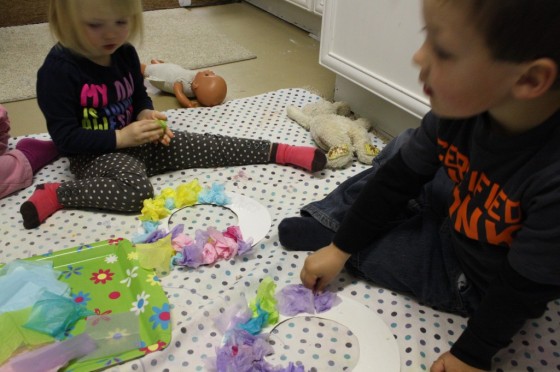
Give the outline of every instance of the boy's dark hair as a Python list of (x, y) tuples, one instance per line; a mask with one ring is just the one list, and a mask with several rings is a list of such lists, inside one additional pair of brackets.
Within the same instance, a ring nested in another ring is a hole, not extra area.
[[(468, 0), (469, 5), (475, 24), (479, 27), (494, 58), (505, 61), (518, 62), (526, 62), (540, 58), (551, 58), (560, 70), (560, 0)], [(557, 77), (554, 87), (560, 87), (560, 76)]]

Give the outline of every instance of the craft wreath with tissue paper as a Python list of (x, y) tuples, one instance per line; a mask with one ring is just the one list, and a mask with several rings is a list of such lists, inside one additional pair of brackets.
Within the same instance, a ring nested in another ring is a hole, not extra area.
[(316, 293), (300, 284), (287, 285), (276, 294), (276, 285), (270, 277), (265, 277), (260, 283), (256, 296), (248, 305), (243, 295), (238, 302), (230, 304), (227, 308), (215, 321), (215, 326), (223, 335), (222, 344), (216, 351), (216, 356), (208, 359), (209, 369), (219, 372), (256, 370), (266, 372), (297, 372), (329, 370), (363, 372), (398, 372), (400, 368), (400, 360), (397, 342), (388, 327), (373, 311), (362, 304), (350, 298), (340, 296), (334, 292), (327, 291)]
[[(155, 269), (159, 276), (166, 275), (172, 265), (186, 266), (195, 268), (201, 265), (212, 264), (218, 260), (229, 259), (237, 255), (241, 256), (250, 253), (252, 246), (264, 238), (271, 226), (271, 218), (267, 209), (256, 201), (243, 195), (225, 192), (225, 186), (220, 184), (214, 184), (210, 187), (203, 187), (196, 179), (190, 182), (182, 184), (175, 189), (167, 188), (154, 198), (145, 200), (141, 216), (142, 226), (140, 233), (133, 237), (142, 267)], [(237, 217), (238, 223), (221, 231), (212, 226), (205, 228), (207, 230), (197, 229), (194, 237), (183, 234), (184, 225), (180, 224), (171, 228), (169, 221), (172, 216), (184, 208), (202, 204), (220, 206), (231, 210)]]

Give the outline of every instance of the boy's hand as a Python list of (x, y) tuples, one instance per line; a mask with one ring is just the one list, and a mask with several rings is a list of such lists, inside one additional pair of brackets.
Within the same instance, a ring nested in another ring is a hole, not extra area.
[(439, 356), (439, 357), (432, 365), (429, 372), (482, 372), (483, 370), (473, 367), (463, 362), (453, 355), (449, 351)]
[(322, 248), (307, 257), (302, 268), (300, 275), (301, 280), (304, 286), (317, 292), (323, 291), (328, 284), (338, 275), (343, 268), (346, 262), (349, 258), (350, 254), (343, 251), (331, 243), (330, 245)]

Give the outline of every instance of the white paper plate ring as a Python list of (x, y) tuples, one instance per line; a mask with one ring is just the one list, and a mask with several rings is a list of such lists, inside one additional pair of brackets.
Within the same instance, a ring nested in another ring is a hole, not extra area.
[[(349, 329), (357, 339), (359, 344), (359, 357), (357, 362), (352, 370), (354, 372), (396, 372), (400, 371), (400, 358), (398, 344), (389, 328), (378, 315), (364, 305), (352, 299), (340, 295), (342, 302), (323, 313), (313, 314), (302, 314), (292, 317), (286, 317), (281, 315), (278, 323), (262, 330), (263, 333), (269, 333), (280, 324), (295, 318), (306, 317), (313, 317), (333, 321)], [(293, 340), (294, 343), (298, 341)]]
[[(213, 205), (229, 209), (237, 216), (237, 224), (241, 231), (244, 240), (253, 239), (253, 246), (263, 239), (269, 231), (271, 226), (271, 217), (267, 208), (255, 200), (243, 195), (230, 192), (226, 192), (227, 195), (230, 199), (230, 203), (226, 205), (208, 204), (203, 204), (197, 203), (193, 205)], [(169, 221), (178, 211), (188, 208), (192, 206), (179, 208), (172, 211), (169, 216), (161, 220), (161, 225), (170, 229)]]

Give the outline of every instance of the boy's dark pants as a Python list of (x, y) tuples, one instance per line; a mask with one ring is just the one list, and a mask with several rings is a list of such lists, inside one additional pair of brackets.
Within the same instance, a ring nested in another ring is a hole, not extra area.
[[(351, 256), (347, 264), (348, 271), (352, 274), (365, 279), (385, 288), (413, 296), (423, 303), (445, 311), (466, 315), (470, 314), (478, 305), (481, 296), (468, 282), (464, 276), (457, 260), (451, 239), (450, 223), (447, 212), (448, 199), (451, 195), (453, 184), (441, 168), (432, 181), (426, 184), (420, 196), (416, 200), (411, 200), (405, 213), (391, 223), (392, 228), (367, 248)], [(348, 210), (369, 178), (373, 176), (384, 162), (398, 152), (399, 148), (410, 138), (411, 130), (407, 130), (391, 141), (373, 162), (372, 167), (348, 179), (323, 199), (309, 204), (302, 209), (302, 215), (311, 215), (323, 225), (331, 230), (336, 231)]]

